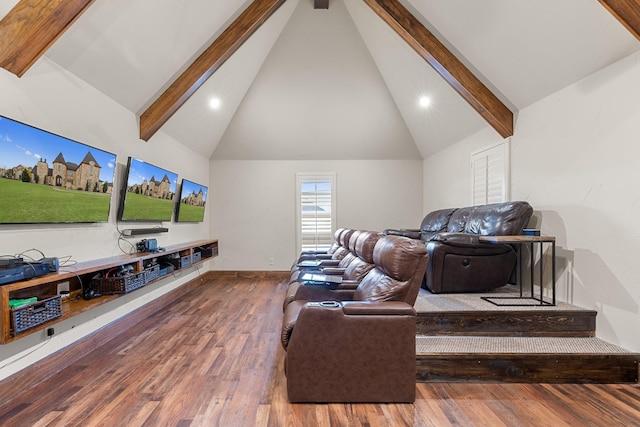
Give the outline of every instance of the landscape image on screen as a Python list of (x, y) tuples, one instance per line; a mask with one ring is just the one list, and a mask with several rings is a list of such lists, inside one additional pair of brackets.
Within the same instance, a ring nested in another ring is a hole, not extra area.
[(88, 223), (108, 221), (116, 160), (116, 155), (51, 133), (5, 117), (0, 116), (0, 223), (9, 224), (50, 223)]
[(185, 179), (183, 179), (181, 187), (180, 198), (176, 210), (176, 222), (202, 222), (204, 219), (204, 214), (207, 195), (207, 187)]
[(122, 221), (170, 221), (172, 217), (178, 177), (177, 174), (150, 164), (138, 159), (129, 157), (126, 175), (126, 188), (123, 195), (118, 219)]

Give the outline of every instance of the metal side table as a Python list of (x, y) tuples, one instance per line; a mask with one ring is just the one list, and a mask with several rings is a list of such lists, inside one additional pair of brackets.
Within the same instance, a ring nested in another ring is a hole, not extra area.
[[(480, 298), (499, 306), (556, 306), (556, 274), (555, 272), (556, 264), (555, 236), (539, 236), (515, 235), (513, 236), (480, 236), (479, 240), (486, 243), (505, 244), (510, 244), (517, 245), (517, 261), (516, 265), (518, 285), (520, 292), (519, 297), (497, 296), (486, 296)], [(551, 301), (545, 300), (543, 292), (544, 288), (544, 244), (550, 245), (552, 250), (551, 259), (552, 264), (551, 273)], [(522, 246), (528, 244), (530, 252), (530, 285), (529, 296), (525, 295), (523, 288), (523, 261)], [(539, 263), (540, 293), (539, 298), (535, 296), (534, 288), (535, 246), (539, 246), (540, 261)], [(516, 303), (507, 302), (508, 300), (517, 301)]]

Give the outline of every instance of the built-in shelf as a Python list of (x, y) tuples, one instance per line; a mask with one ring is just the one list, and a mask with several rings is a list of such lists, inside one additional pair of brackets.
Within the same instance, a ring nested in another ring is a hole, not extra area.
[[(105, 295), (87, 300), (83, 298), (83, 289), (90, 285), (93, 277), (118, 267), (129, 266), (133, 273), (143, 272), (150, 264), (171, 263), (174, 267), (174, 271), (192, 267), (218, 255), (218, 240), (200, 240), (169, 246), (158, 252), (150, 252), (122, 255), (82, 262), (69, 266), (61, 267), (59, 271), (30, 279), (11, 283), (0, 286), (0, 344), (4, 344), (49, 327), (54, 324), (72, 317), (117, 298), (124, 294)], [(58, 295), (58, 284), (68, 282), (69, 295), (62, 299), (62, 315), (18, 333), (14, 333), (12, 325), (12, 315), (8, 300), (35, 297), (41, 300)], [(144, 286), (169, 275), (164, 274), (145, 283)]]

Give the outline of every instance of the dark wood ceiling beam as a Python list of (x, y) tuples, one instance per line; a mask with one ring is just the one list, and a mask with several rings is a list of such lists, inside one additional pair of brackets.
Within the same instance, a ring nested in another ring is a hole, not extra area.
[(599, 0), (602, 5), (640, 41), (640, 0)]
[(189, 98), (228, 58), (232, 56), (249, 37), (283, 4), (286, 0), (254, 0), (204, 52), (143, 112), (140, 118), (140, 138), (147, 142)]
[(329, 5), (329, 0), (314, 0), (314, 9), (328, 9)]
[(40, 0), (20, 0), (0, 22), (0, 66), (18, 76), (22, 76), (71, 25), (95, 0), (66, 0), (62, 1)]
[(505, 138), (513, 135), (513, 113), (460, 61), (421, 23), (405, 8), (396, 0), (364, 0), (378, 16), (379, 16), (394, 30), (421, 56), (501, 135)]

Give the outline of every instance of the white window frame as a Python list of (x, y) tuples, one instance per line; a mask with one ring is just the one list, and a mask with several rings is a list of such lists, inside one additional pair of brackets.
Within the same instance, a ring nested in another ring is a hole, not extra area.
[(508, 138), (498, 143), (484, 148), (471, 153), (470, 159), (471, 201), (471, 205), (477, 205), (501, 202), (507, 202), (510, 198), (510, 139)]
[[(296, 173), (296, 202), (295, 206), (296, 214), (296, 253), (300, 253), (303, 249), (302, 216), (302, 183), (310, 181), (328, 181), (331, 185), (331, 192), (330, 201), (331, 205), (329, 239), (326, 244), (327, 248), (331, 245), (334, 232), (336, 228), (337, 214), (336, 193), (337, 195), (336, 186), (337, 177), (335, 172), (327, 173)], [(321, 240), (315, 243), (320, 244), (319, 249), (323, 248), (324, 245)], [(304, 249), (309, 249), (305, 247)]]

